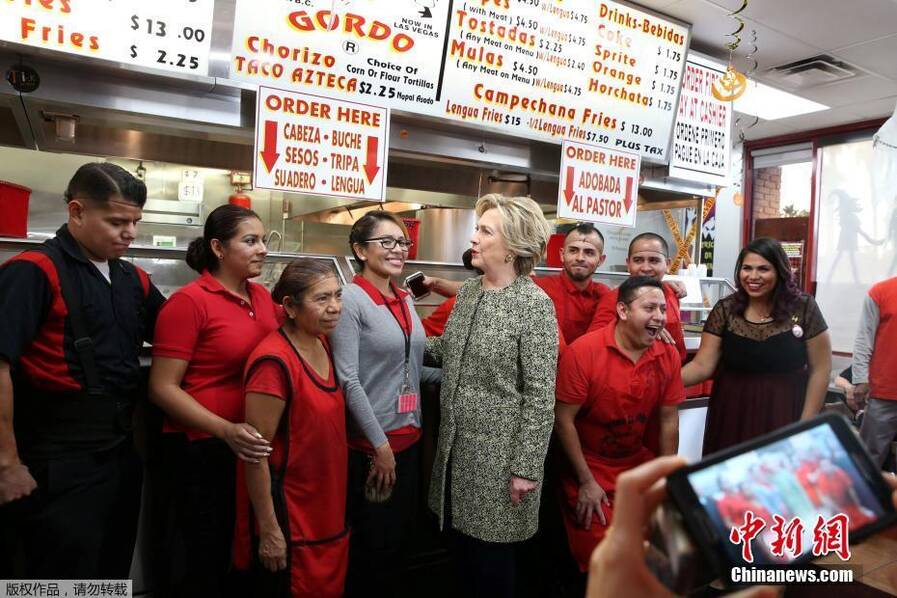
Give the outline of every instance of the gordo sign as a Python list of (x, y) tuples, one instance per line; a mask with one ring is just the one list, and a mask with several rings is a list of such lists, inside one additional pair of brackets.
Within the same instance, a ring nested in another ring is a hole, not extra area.
[(615, 226), (634, 227), (636, 223), (637, 199), (640, 165), (640, 158), (638, 154), (565, 140), (563, 144), (558, 202), (558, 217), (605, 224)]
[(254, 176), (255, 187), (304, 194), (347, 197), (383, 202), (385, 195), (389, 111), (385, 108), (266, 87), (259, 87), (257, 107)]

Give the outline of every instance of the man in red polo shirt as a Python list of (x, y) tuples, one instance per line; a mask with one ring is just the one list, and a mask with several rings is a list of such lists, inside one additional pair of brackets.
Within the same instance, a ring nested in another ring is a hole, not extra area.
[(584, 334), (591, 323), (600, 299), (611, 290), (606, 285), (592, 281), (592, 275), (605, 260), (603, 235), (590, 223), (580, 223), (567, 233), (560, 255), (564, 270), (556, 276), (536, 277), (535, 281), (551, 299), (554, 304), (557, 318), (564, 341), (569, 344)]
[(583, 572), (587, 570), (592, 551), (605, 534), (612, 516), (614, 491), (618, 475), (655, 457), (655, 453), (646, 446), (646, 424), (653, 411), (660, 405), (661, 425), (660, 454), (675, 454), (678, 448), (678, 404), (686, 398), (679, 371), (681, 366), (678, 354), (672, 345), (656, 341), (666, 322), (666, 302), (661, 283), (653, 278), (633, 276), (619, 286), (618, 320), (598, 331), (584, 335), (570, 346), (560, 362), (556, 390), (556, 431), (570, 464), (562, 475), (563, 512), (570, 550)]
[(883, 466), (892, 442), (897, 434), (897, 352), (893, 349), (897, 341), (897, 276), (878, 283), (871, 288), (865, 299), (861, 320), (855, 341), (852, 369), (855, 400), (860, 403), (867, 402), (860, 431), (861, 438), (879, 467)]
[[(637, 235), (630, 243), (626, 263), (630, 276), (646, 276), (661, 282), (670, 267), (669, 249), (666, 240), (657, 234), (648, 232)], [(679, 289), (670, 285), (662, 285), (666, 300), (666, 328), (661, 334), (661, 339), (669, 343), (674, 343), (682, 361), (686, 356), (686, 352), (679, 310)], [(617, 291), (614, 290), (604, 295), (596, 308), (592, 322), (588, 328), (588, 333), (605, 327), (616, 319)]]

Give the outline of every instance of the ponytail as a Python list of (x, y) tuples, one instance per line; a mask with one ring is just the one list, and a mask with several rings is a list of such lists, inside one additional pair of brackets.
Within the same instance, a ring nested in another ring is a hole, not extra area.
[(219, 266), (218, 260), (211, 248), (211, 241), (216, 238), (222, 243), (226, 243), (236, 235), (240, 224), (245, 220), (252, 218), (260, 220), (259, 216), (252, 210), (234, 205), (226, 204), (214, 209), (208, 216), (205, 223), (203, 236), (195, 239), (188, 246), (186, 257), (186, 261), (189, 267), (201, 273), (204, 271), (215, 272)]

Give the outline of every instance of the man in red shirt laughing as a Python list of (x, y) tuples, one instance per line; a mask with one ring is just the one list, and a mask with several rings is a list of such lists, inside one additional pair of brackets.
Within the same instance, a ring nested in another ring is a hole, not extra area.
[(600, 299), (610, 291), (608, 287), (592, 280), (593, 273), (604, 263), (604, 237), (592, 223), (580, 223), (567, 233), (561, 253), (563, 271), (555, 276), (536, 277), (535, 281), (551, 299), (554, 305), (560, 329), (566, 343), (572, 343), (586, 332), (592, 320)]
[(653, 411), (659, 406), (661, 426), (660, 454), (675, 454), (678, 448), (678, 404), (686, 397), (679, 372), (680, 359), (673, 345), (656, 341), (666, 322), (666, 302), (660, 281), (633, 275), (620, 286), (616, 321), (601, 330), (584, 335), (570, 346), (561, 359), (557, 379), (555, 428), (569, 462), (561, 482), (564, 518), (571, 552), (585, 573), (593, 549), (604, 536), (612, 516), (614, 491), (618, 475), (657, 456), (646, 444), (646, 425)]
[[(660, 282), (669, 271), (670, 261), (667, 241), (657, 234), (648, 232), (637, 235), (630, 243), (626, 263), (630, 276), (647, 276)], [(686, 353), (679, 309), (679, 294), (680, 288), (669, 285), (663, 285), (663, 290), (666, 300), (667, 317), (665, 330), (661, 335), (662, 341), (674, 343), (682, 360), (686, 358)], [(616, 319), (617, 292), (613, 291), (606, 294), (595, 309), (595, 314), (587, 331), (591, 332), (603, 328)]]

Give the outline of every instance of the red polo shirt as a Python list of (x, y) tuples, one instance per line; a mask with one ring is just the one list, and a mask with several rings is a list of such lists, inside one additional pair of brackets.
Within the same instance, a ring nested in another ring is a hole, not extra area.
[[(188, 365), (181, 383), (183, 389), (208, 410), (231, 422), (244, 421), (242, 377), (246, 359), (263, 338), (278, 327), (278, 311), (268, 291), (262, 285), (247, 282), (250, 303), (226, 290), (209, 272), (204, 272), (199, 278), (175, 292), (163, 306), (157, 321), (153, 347), (153, 356), (187, 360)], [(210, 437), (205, 432), (184, 428), (166, 417), (163, 432), (184, 432), (192, 440)]]
[[(369, 281), (360, 274), (356, 274), (352, 281), (364, 290), (376, 305), (385, 305), (397, 319), (406, 335), (411, 333), (412, 319), (405, 298), (409, 294), (393, 285), (394, 298), (385, 296)], [(408, 425), (385, 433), (393, 452), (397, 453), (412, 447), (421, 437), (421, 429), (412, 425)], [(371, 453), (375, 449), (365, 437), (349, 437), (349, 444), (350, 448)], [(422, 400), (418, 396), (418, 401)]]
[(450, 297), (436, 308), (428, 317), (422, 320), (426, 335), (429, 337), (434, 336), (442, 336), (444, 332), (447, 321), (452, 311), (456, 301), (456, 297)]
[(679, 404), (685, 399), (685, 393), (680, 374), (681, 365), (675, 347), (662, 343), (652, 343), (635, 364), (619, 349), (614, 337), (615, 323), (597, 332), (587, 334), (569, 346), (561, 361), (557, 377), (556, 398), (560, 402), (582, 405), (575, 422), (585, 457), (618, 459), (632, 456), (645, 446), (644, 437), (645, 425), (654, 409), (659, 405), (665, 406)]
[[(649, 419), (660, 405), (676, 405), (686, 398), (680, 375), (680, 363), (675, 347), (662, 343), (653, 343), (635, 363), (619, 349), (614, 336), (616, 321), (601, 330), (586, 334), (570, 345), (561, 359), (557, 377), (556, 398), (558, 402), (581, 405), (574, 422), (585, 460), (595, 480), (611, 499), (611, 505), (602, 505), (602, 511), (609, 522), (613, 517), (613, 501), (617, 478), (621, 473), (653, 458), (655, 454), (651, 447), (655, 444), (647, 436)], [(564, 499), (563, 513), (570, 548), (582, 571), (586, 571), (590, 556), (605, 534), (607, 528), (601, 524), (597, 514), (593, 514), (590, 530), (585, 530), (576, 523), (574, 515), (578, 499), (579, 483), (568, 467), (561, 475), (561, 486)]]
[(588, 331), (600, 299), (611, 291), (606, 285), (589, 280), (588, 286), (583, 290), (578, 289), (564, 270), (559, 275), (533, 278), (535, 282), (547, 294), (554, 304), (559, 327), (567, 344), (571, 343)]
[[(687, 355), (680, 315), (680, 304), (676, 293), (669, 285), (663, 285), (664, 292), (667, 308), (667, 322), (665, 327), (674, 340), (680, 357), (680, 361), (684, 361)], [(594, 314), (593, 320), (588, 328), (588, 332), (593, 332), (602, 329), (617, 319), (616, 306), (619, 294), (618, 289), (614, 289), (603, 296), (599, 302)]]
[(897, 342), (897, 276), (878, 283), (870, 289), (869, 295), (879, 308), (879, 322), (875, 335), (873, 352), (869, 366), (869, 384), (872, 397), (879, 399), (897, 400), (897, 352), (893, 348)]

